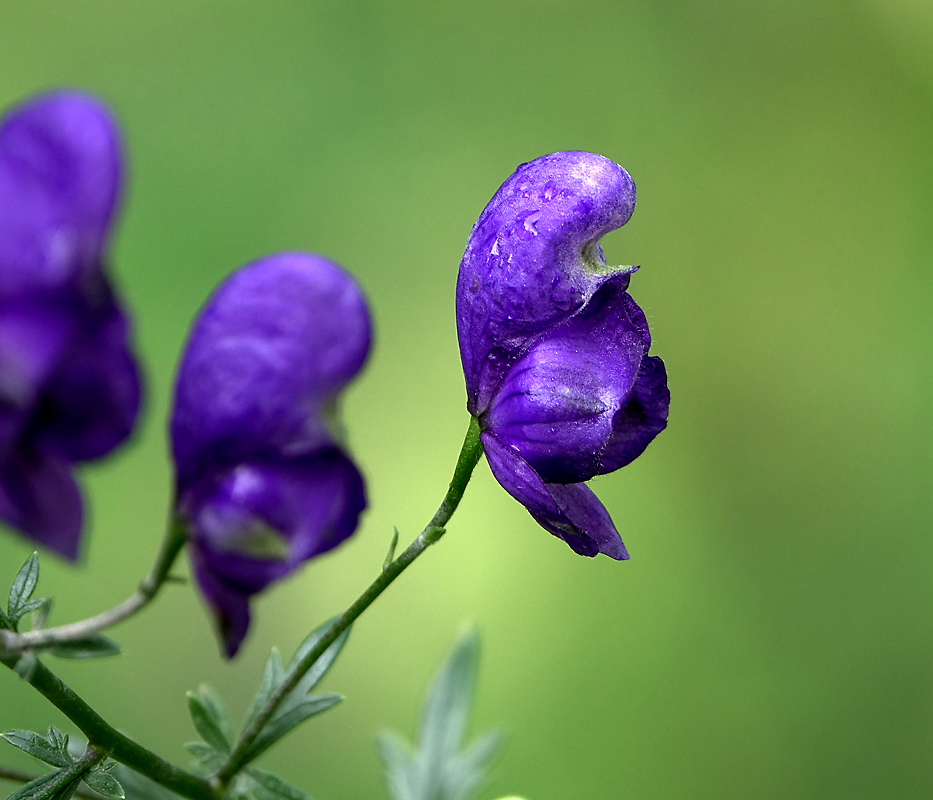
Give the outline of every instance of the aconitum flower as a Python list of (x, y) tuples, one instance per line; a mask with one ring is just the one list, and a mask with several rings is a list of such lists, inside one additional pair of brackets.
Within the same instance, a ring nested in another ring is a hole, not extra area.
[(140, 406), (140, 377), (128, 343), (128, 323), (106, 275), (106, 248), (121, 186), (121, 146), (114, 122), (99, 102), (78, 93), (58, 92), (36, 98), (9, 112), (0, 123), (0, 520), (69, 559), (77, 558), (82, 524), (82, 500), (72, 474), (73, 464), (105, 457), (130, 435)]
[(629, 556), (606, 509), (583, 482), (631, 463), (666, 425), (669, 398), (663, 361), (648, 355), (650, 336), (644, 314), (627, 292), (633, 267), (607, 267), (599, 238), (627, 222), (635, 207), (635, 186), (627, 172), (607, 158), (584, 152), (560, 152), (524, 164), (501, 186), (473, 227), (461, 264), (457, 288), (458, 332), (470, 413), (479, 420), (483, 447), (495, 478), (546, 529), (583, 556), (602, 554), (621, 560)]
[(236, 654), (249, 626), (249, 598), (297, 569), (302, 563), (337, 546), (353, 533), (365, 504), (363, 480), (344, 448), (336, 412), (337, 395), (361, 369), (370, 346), (370, 323), (366, 304), (356, 283), (337, 265), (321, 257), (301, 252), (269, 256), (239, 269), (219, 286), (194, 324), (179, 371), (170, 429), (176, 470), (176, 514), (187, 529), (190, 555), (198, 584), (214, 613), (228, 658)]

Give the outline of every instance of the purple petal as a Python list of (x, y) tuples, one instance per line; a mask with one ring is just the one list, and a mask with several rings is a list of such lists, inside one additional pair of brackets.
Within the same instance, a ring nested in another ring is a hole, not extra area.
[(121, 185), (120, 141), (116, 127), (105, 108), (94, 99), (77, 93), (57, 92), (31, 100), (8, 113), (0, 125), (0, 298), (72, 287), (100, 270), (100, 260)]
[(8, 458), (0, 465), (0, 520), (22, 532), (38, 543), (73, 561), (77, 558), (82, 522), (82, 505), (79, 491), (71, 474), (68, 463), (38, 452), (23, 452)]
[(641, 454), (652, 440), (666, 427), (670, 400), (665, 368), (662, 359), (655, 357), (645, 357), (642, 362), (630, 399), (614, 417), (612, 434), (600, 459), (600, 474), (608, 473), (625, 466)]
[(476, 417), (484, 412), (508, 369), (529, 342), (578, 311), (609, 276), (633, 271), (629, 268), (607, 267), (598, 240), (606, 233), (627, 223), (635, 206), (635, 186), (625, 169), (599, 155), (581, 152), (561, 152), (521, 165), (496, 193), (474, 226), (461, 262), (457, 288), (458, 335), (468, 394), (468, 409)]
[(359, 371), (367, 355), (371, 334), (366, 304), (354, 280), (337, 265), (319, 256), (288, 252), (259, 260), (234, 273), (214, 294), (194, 327), (179, 373), (171, 429), (174, 455), (181, 483), (217, 467), (261, 457), (300, 456), (332, 442), (334, 434), (326, 427), (328, 407), (337, 393)]
[(578, 483), (593, 477), (600, 470), (600, 455), (613, 432), (613, 419), (631, 394), (639, 367), (650, 341), (643, 314), (625, 291), (627, 275), (606, 282), (583, 310), (535, 342), (521, 359), (513, 365), (480, 424), (516, 450), (547, 483)]
[(562, 485), (544, 482), (536, 472), (515, 451), (499, 442), (494, 435), (483, 433), (481, 438), (492, 473), (505, 490), (526, 507), (536, 521), (552, 534), (563, 540), (578, 554), (590, 557), (602, 553), (616, 560), (625, 560), (630, 558), (608, 513), (595, 495), (583, 484)]
[(196, 581), (212, 613), (223, 645), (225, 657), (229, 659), (235, 656), (245, 638), (250, 622), (249, 595), (226, 584), (215, 575), (209, 567), (203, 554), (196, 545), (189, 546)]
[(86, 314), (40, 399), (34, 418), (35, 439), (40, 445), (74, 461), (97, 459), (109, 453), (130, 436), (136, 423), (141, 401), (141, 389), (138, 368), (128, 346), (128, 322), (122, 313), (112, 301), (106, 307)]
[[(242, 464), (218, 477), (215, 482), (190, 492), (182, 501), (182, 513), (190, 520), (193, 556), (202, 587), (216, 611), (230, 655), (235, 652), (246, 630), (247, 618), (238, 609), (249, 597), (296, 570), (304, 562), (337, 546), (352, 534), (366, 503), (362, 478), (352, 462), (338, 448), (330, 448), (303, 459), (270, 464)], [(225, 633), (228, 629), (237, 633), (231, 640)]]
[(17, 445), (17, 440), (30, 419), (36, 399), (60, 359), (72, 327), (71, 320), (58, 309), (45, 304), (8, 303), (0, 305), (0, 461)]

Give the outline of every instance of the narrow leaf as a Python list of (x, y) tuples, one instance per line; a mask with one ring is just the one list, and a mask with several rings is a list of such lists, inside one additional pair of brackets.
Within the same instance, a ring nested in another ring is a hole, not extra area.
[(384, 763), (386, 788), (393, 800), (420, 800), (415, 790), (415, 781), (413, 757), (406, 743), (397, 735), (390, 733), (379, 735), (376, 741), (378, 751)]
[(25, 651), (17, 661), (14, 667), (14, 671), (24, 680), (29, 681), (31, 680), (38, 661), (37, 655), (31, 651)]
[(84, 776), (84, 781), (87, 785), (98, 793), (114, 800), (123, 800), (126, 796), (124, 789), (118, 780), (106, 772), (93, 770)]
[(123, 786), (127, 796), (133, 800), (179, 800), (179, 796), (159, 784), (119, 763), (114, 769), (113, 773)]
[(229, 728), (226, 712), (219, 698), (208, 686), (202, 685), (199, 689), (198, 695), (192, 692), (187, 693), (189, 711), (195, 727), (205, 741), (217, 749), (225, 753), (229, 753), (231, 748)]
[(395, 527), (392, 539), (383, 563), (383, 571), (391, 564), (395, 557), (395, 554), (399, 538), (399, 532), (397, 527)]
[(253, 791), (259, 800), (313, 800), (310, 796), (302, 790), (274, 774), (254, 767), (248, 767), (247, 772), (253, 783)]
[(37, 800), (41, 797), (49, 797), (48, 792), (54, 792), (54, 786), (49, 786), (61, 775), (61, 771), (54, 771), (41, 776), (19, 788), (18, 790), (9, 796), (7, 800)]
[(251, 762), (288, 732), (305, 720), (338, 704), (343, 698), (335, 693), (304, 698), (289, 705), (269, 722), (251, 746), (244, 757), (245, 763)]
[(449, 758), (455, 755), (461, 746), (472, 705), (475, 687), (479, 648), (478, 637), (474, 631), (461, 637), (430, 690), (424, 710), (419, 736), (419, 749), (424, 760), (436, 771)]
[(99, 658), (116, 655), (122, 652), (121, 646), (111, 639), (99, 633), (94, 633), (82, 639), (60, 643), (49, 648), (47, 652), (60, 658), (79, 659)]
[(63, 768), (71, 766), (72, 760), (68, 754), (41, 735), (30, 731), (22, 730), (12, 730), (0, 734), (7, 742), (29, 754), (53, 766)]
[(15, 630), (15, 628), (12, 622), (0, 606), (0, 629)]
[(38, 554), (34, 552), (27, 560), (21, 568), (14, 579), (9, 596), (7, 613), (11, 620), (18, 620), (22, 615), (21, 608), (31, 597), (38, 583), (39, 571), (39, 561)]
[(281, 683), (285, 676), (280, 654), (277, 648), (273, 648), (266, 663), (260, 685), (244, 724), (244, 730), (249, 727), (268, 701), (274, 691)]
[(42, 607), (46, 603), (46, 598), (39, 597), (41, 598), (33, 598), (19, 605), (19, 615), (21, 617), (28, 613), (35, 611)]
[[(333, 664), (346, 642), (350, 632), (351, 628), (347, 628), (319, 658), (303, 677), (294, 690), (293, 696), (300, 697), (309, 693), (321, 680)], [(298, 648), (289, 666), (288, 670), (289, 674), (295, 669), (301, 660), (324, 636), (336, 621), (336, 616), (315, 629)]]
[(32, 630), (40, 630), (44, 628), (47, 619), (52, 609), (53, 601), (51, 597), (44, 597), (32, 614)]

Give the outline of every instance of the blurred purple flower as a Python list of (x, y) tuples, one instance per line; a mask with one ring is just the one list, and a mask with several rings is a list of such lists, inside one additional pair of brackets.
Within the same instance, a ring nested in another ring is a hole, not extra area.
[(176, 472), (177, 513), (187, 527), (191, 558), (198, 583), (216, 617), (227, 656), (235, 655), (249, 626), (249, 597), (296, 570), (302, 563), (337, 546), (352, 534), (366, 503), (362, 478), (343, 448), (336, 412), (337, 395), (362, 367), (370, 345), (370, 321), (365, 301), (356, 283), (337, 265), (317, 255), (290, 253), (265, 257), (238, 270), (216, 290), (194, 325), (178, 374), (171, 433)]
[(0, 520), (71, 560), (78, 556), (82, 519), (82, 499), (71, 472), (74, 463), (97, 459), (111, 452), (129, 436), (137, 418), (140, 402), (140, 378), (129, 344), (129, 325), (105, 273), (105, 250), (121, 186), (121, 149), (118, 132), (107, 110), (94, 99), (73, 92), (57, 92), (35, 98), (8, 113), (0, 122)]
[(474, 226), (461, 263), (457, 289), (458, 332), (470, 413), (478, 418), (485, 452), (495, 478), (542, 526), (583, 556), (605, 554), (621, 561), (629, 556), (608, 513), (584, 482), (597, 475), (611, 472), (633, 461), (666, 425), (669, 400), (664, 364), (659, 358), (648, 356), (650, 336), (644, 314), (627, 292), (633, 267), (607, 267), (599, 239), (628, 221), (635, 207), (635, 185), (626, 171), (606, 158), (586, 152), (560, 152), (524, 164), (500, 187)]

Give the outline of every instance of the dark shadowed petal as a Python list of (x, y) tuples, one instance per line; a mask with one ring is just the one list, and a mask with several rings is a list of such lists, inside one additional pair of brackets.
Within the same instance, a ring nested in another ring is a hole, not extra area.
[(249, 595), (230, 586), (219, 579), (207, 565), (204, 555), (195, 543), (189, 547), (196, 580), (214, 618), (226, 657), (231, 658), (237, 653), (247, 633), (250, 621)]
[(49, 376), (60, 360), (72, 328), (71, 315), (61, 313), (61, 309), (44, 304), (12, 303), (0, 303), (0, 462), (18, 445), (17, 441), (32, 416), (34, 404)]
[(128, 325), (123, 313), (111, 302), (107, 307), (86, 314), (39, 401), (34, 418), (35, 440), (43, 446), (76, 462), (103, 457), (128, 438), (134, 428), (140, 407), (141, 389), (138, 368), (128, 346)]
[(236, 463), (263, 455), (301, 456), (331, 442), (334, 434), (326, 428), (324, 411), (338, 391), (357, 373), (365, 359), (370, 341), (369, 316), (361, 293), (354, 280), (337, 265), (319, 256), (288, 252), (256, 261), (233, 274), (214, 294), (195, 325), (179, 372), (171, 430), (174, 456), (182, 484), (219, 465)]
[(182, 511), (190, 521), (193, 548), (197, 550), (196, 566), (233, 597), (246, 598), (291, 573), (307, 560), (335, 547), (351, 535), (365, 506), (364, 483), (355, 466), (338, 448), (332, 447), (303, 458), (276, 463), (242, 464), (219, 476), (215, 483), (192, 491), (183, 499)]
[(121, 186), (120, 144), (117, 129), (105, 108), (93, 99), (77, 93), (57, 92), (35, 98), (9, 112), (0, 123), (0, 298), (72, 287), (100, 269), (100, 258)]
[(638, 370), (651, 340), (641, 311), (625, 291), (627, 276), (606, 282), (583, 310), (536, 341), (512, 367), (482, 420), (482, 426), (518, 452), (547, 483), (579, 483), (596, 475), (600, 469), (600, 455), (613, 433), (613, 422), (632, 392)]
[(481, 437), (487, 459), (493, 474), (506, 491), (525, 506), (539, 524), (554, 535), (562, 539), (578, 554), (591, 557), (601, 553), (617, 560), (626, 560), (629, 556), (608, 513), (595, 495), (583, 484), (562, 485), (545, 483), (531, 467), (515, 451), (499, 442), (494, 435), (485, 432)]
[(645, 357), (642, 362), (631, 396), (613, 420), (613, 432), (601, 457), (600, 474), (608, 473), (627, 465), (642, 453), (655, 436), (666, 427), (670, 398), (665, 369), (662, 359), (655, 357)]
[(80, 495), (67, 463), (37, 452), (24, 452), (10, 456), (0, 464), (0, 520), (21, 531), (37, 542), (72, 560), (77, 559), (82, 521), (82, 507)]
[(508, 369), (529, 342), (578, 311), (609, 276), (632, 271), (628, 267), (607, 267), (598, 240), (606, 233), (626, 224), (635, 206), (635, 186), (627, 172), (611, 161), (593, 153), (562, 151), (522, 165), (497, 191), (472, 230), (460, 268), (457, 289), (458, 335), (467, 388), (469, 412), (482, 415)]

